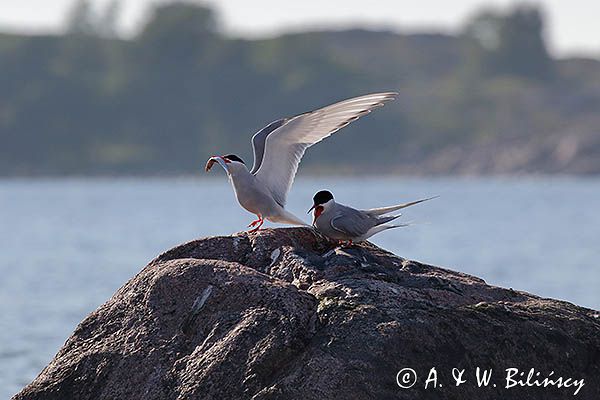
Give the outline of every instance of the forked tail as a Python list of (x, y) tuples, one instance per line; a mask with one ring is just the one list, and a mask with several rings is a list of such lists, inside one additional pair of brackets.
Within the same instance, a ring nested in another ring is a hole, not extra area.
[(361, 239), (361, 240), (365, 240), (374, 235), (384, 230), (396, 228), (409, 226), (410, 224), (406, 223), (408, 224), (382, 224), (375, 226), (368, 231)]
[(397, 205), (372, 209), (364, 210), (372, 215), (383, 215), (394, 211), (414, 205), (430, 200), (437, 198), (438, 196), (428, 198)]

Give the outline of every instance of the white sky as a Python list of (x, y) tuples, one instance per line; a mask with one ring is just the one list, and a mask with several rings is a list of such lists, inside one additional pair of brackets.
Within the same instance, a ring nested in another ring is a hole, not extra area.
[[(450, 32), (460, 27), (463, 21), (476, 10), (486, 5), (501, 8), (523, 1), (511, 0), (346, 0), (300, 0), (296, 1), (276, 0), (211, 0), (203, 2), (213, 6), (218, 12), (226, 32), (240, 36), (253, 37), (268, 36), (284, 31), (305, 29), (309, 27), (339, 28), (353, 26), (390, 29), (400, 31), (423, 30), (429, 28)], [(558, 56), (575, 55), (591, 55), (600, 58), (600, 0), (539, 0), (532, 2), (543, 6), (547, 17), (546, 35), (551, 51)], [(75, 0), (0, 0), (0, 31), (23, 32), (56, 32), (61, 30), (66, 13)], [(121, 21), (124, 32), (133, 33), (152, 4), (167, 2), (169, 0), (122, 0), (122, 12)], [(110, 0), (92, 0), (97, 7), (104, 5)]]

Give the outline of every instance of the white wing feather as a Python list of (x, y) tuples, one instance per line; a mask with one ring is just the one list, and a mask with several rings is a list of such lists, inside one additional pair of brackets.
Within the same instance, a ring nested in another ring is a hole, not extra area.
[(307, 148), (319, 142), (355, 120), (396, 97), (397, 93), (393, 92), (385, 92), (366, 95), (339, 102), (314, 111), (289, 118), (286, 123), (269, 134), (266, 139), (263, 158), (260, 166), (256, 171), (255, 176), (269, 188), (274, 198), (280, 205), (284, 206), (301, 159)]

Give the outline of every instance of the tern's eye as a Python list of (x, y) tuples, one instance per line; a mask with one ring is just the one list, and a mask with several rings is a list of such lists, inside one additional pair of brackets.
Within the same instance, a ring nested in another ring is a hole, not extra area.
[(229, 161), (227, 162), (238, 162), (244, 164), (244, 162), (241, 158), (234, 154), (229, 154), (222, 157), (227, 160)]

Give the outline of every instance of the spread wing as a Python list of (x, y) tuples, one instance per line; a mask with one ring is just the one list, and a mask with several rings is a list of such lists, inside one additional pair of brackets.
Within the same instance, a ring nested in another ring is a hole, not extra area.
[(359, 237), (363, 235), (372, 228), (377, 225), (377, 219), (357, 210), (343, 206), (343, 208), (331, 219), (330, 224), (332, 228), (350, 237)]
[[(398, 93), (386, 92), (361, 96), (336, 103), (314, 111), (298, 115), (284, 120), (280, 126), (268, 133), (257, 133), (253, 138), (253, 144), (255, 151), (254, 175), (268, 187), (275, 200), (281, 205), (285, 205), (287, 195), (292, 184), (301, 159), (307, 148), (319, 142), (374, 109), (395, 98)], [(262, 144), (258, 143), (264, 135), (264, 140)], [(262, 154), (262, 158), (256, 157), (258, 153)]]
[(283, 118), (272, 122), (260, 130), (252, 136), (252, 141), (254, 160), (253, 166), (251, 172), (253, 175), (258, 170), (262, 161), (264, 152), (266, 137), (276, 129), (282, 126), (288, 119), (287, 118)]

